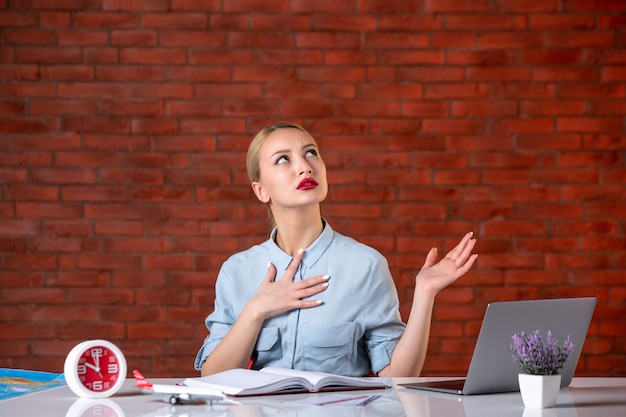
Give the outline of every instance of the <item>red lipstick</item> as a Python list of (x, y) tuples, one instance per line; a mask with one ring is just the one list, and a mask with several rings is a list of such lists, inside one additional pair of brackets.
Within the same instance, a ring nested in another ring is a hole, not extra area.
[(304, 178), (299, 184), (297, 188), (299, 190), (309, 190), (314, 188), (318, 186), (318, 184), (314, 179), (310, 178)]

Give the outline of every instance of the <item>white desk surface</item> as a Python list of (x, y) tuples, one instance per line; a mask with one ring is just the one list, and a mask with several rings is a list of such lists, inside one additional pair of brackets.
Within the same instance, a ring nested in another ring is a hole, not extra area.
[[(286, 416), (319, 417), (347, 417), (394, 416), (419, 417), (441, 416), (452, 417), (509, 417), (626, 417), (626, 378), (574, 378), (570, 387), (561, 389), (556, 407), (545, 409), (524, 408), (519, 393), (467, 396), (432, 393), (401, 388), (365, 392), (369, 394), (382, 394), (380, 398), (364, 406), (357, 407), (336, 405), (316, 406), (294, 406), (290, 401), (310, 395), (328, 395), (333, 393), (313, 394), (292, 394), (275, 396), (249, 397), (243, 400), (241, 405), (210, 404), (170, 405), (151, 395), (143, 394), (136, 388), (134, 379), (128, 379), (122, 389), (114, 396), (101, 400), (78, 399), (66, 386), (0, 401), (0, 416), (5, 417), (183, 417), (276, 417)], [(394, 378), (394, 384), (422, 380), (428, 378)], [(181, 379), (154, 379), (150, 382), (167, 383), (178, 383)], [(347, 392), (341, 394), (354, 395), (358, 392)]]

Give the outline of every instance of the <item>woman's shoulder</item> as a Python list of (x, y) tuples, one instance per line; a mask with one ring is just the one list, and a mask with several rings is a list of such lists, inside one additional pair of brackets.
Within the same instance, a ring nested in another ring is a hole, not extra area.
[(332, 243), (333, 251), (343, 254), (348, 253), (352, 255), (358, 255), (361, 257), (369, 257), (375, 260), (385, 260), (384, 256), (376, 249), (351, 237), (346, 236), (335, 231), (334, 234)]

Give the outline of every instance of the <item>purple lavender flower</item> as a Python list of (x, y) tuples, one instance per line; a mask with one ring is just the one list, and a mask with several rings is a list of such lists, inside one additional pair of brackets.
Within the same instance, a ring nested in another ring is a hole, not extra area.
[(539, 330), (535, 330), (531, 335), (524, 332), (517, 333), (512, 336), (512, 341), (507, 347), (512, 354), (513, 361), (521, 367), (524, 373), (535, 375), (556, 375), (564, 365), (569, 356), (573, 350), (574, 346), (568, 334), (562, 346), (558, 346), (558, 342), (554, 337), (549, 329), (546, 334), (546, 340), (544, 341)]

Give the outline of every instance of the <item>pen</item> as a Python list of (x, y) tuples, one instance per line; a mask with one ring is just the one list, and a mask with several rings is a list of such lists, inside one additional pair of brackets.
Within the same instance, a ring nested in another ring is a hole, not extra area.
[(362, 399), (366, 399), (368, 396), (366, 395), (362, 395), (364, 396), (350, 397), (342, 398), (329, 401), (325, 402), (318, 403), (317, 405), (323, 406), (324, 405), (342, 402)]
[(372, 395), (367, 398), (359, 404), (363, 406), (368, 404), (381, 397), (379, 396), (381, 395)]

